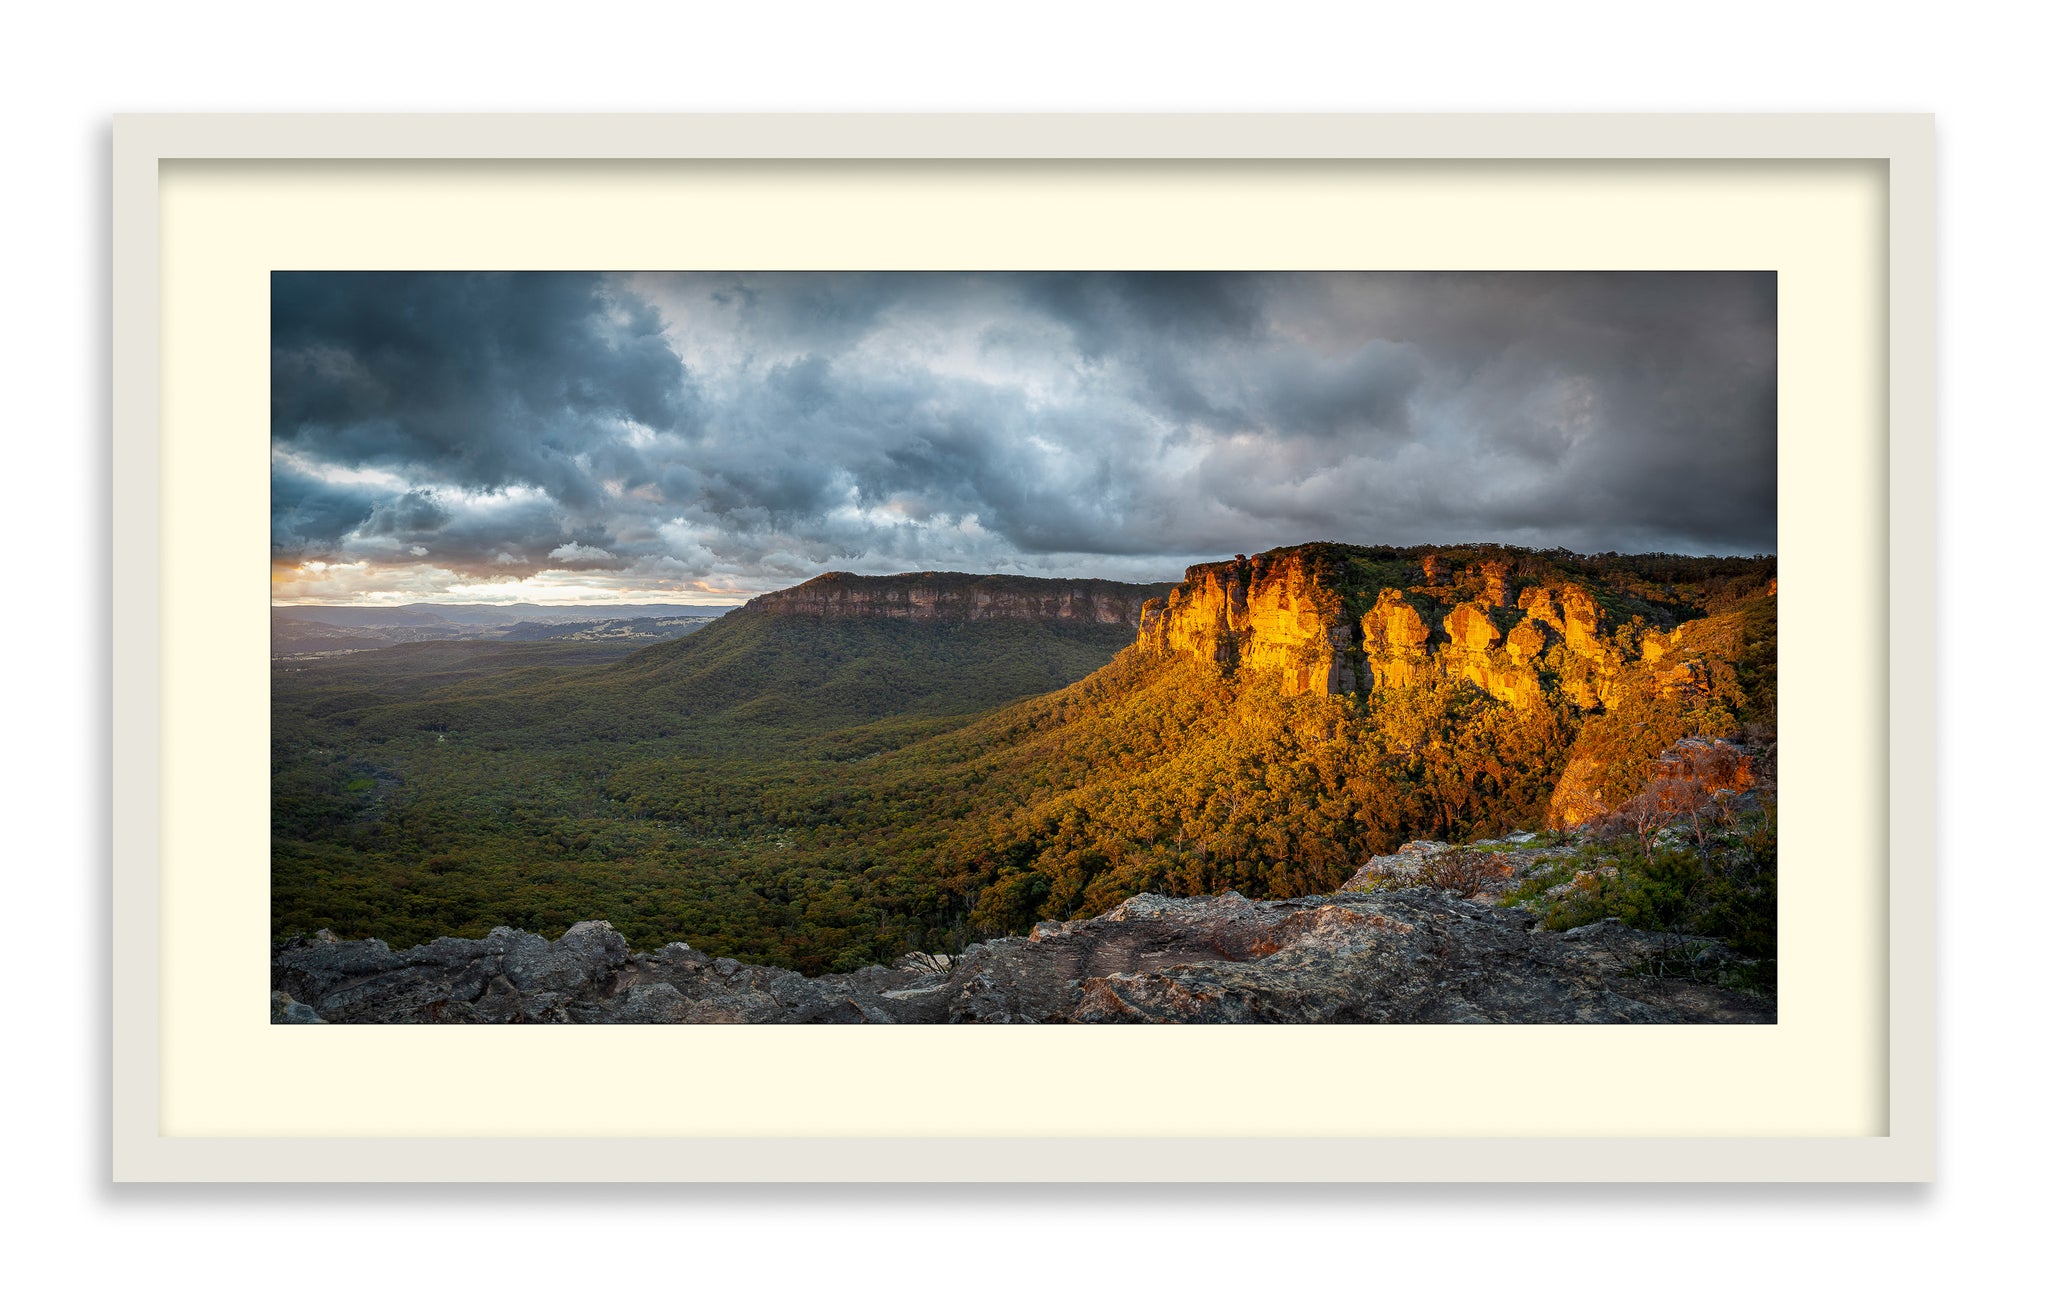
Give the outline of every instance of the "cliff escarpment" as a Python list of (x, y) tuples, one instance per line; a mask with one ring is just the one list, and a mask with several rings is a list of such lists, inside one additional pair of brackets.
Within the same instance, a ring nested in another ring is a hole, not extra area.
[(1401, 697), (1465, 687), (1523, 718), (1498, 723), (1565, 733), (1572, 743), (1545, 820), (1553, 827), (1573, 827), (1609, 812), (1638, 791), (1645, 761), (1682, 737), (1775, 729), (1775, 559), (1697, 558), (1672, 555), (1581, 555), (1484, 545), (1424, 549), (1312, 544), (1193, 567), (1166, 598), (1146, 604), (1138, 632), (1139, 651), (1155, 656), (1184, 656), (1273, 677), (1284, 695), (1347, 695), (1397, 704)]
[(1163, 600), (1147, 602), (1140, 617), (1138, 641), (1147, 652), (1191, 654), (1233, 669), (1238, 666), (1279, 671), (1287, 692), (1352, 692), (1357, 685), (1353, 622), (1344, 612), (1342, 598), (1327, 564), (1298, 548), (1192, 567)]
[(747, 603), (745, 610), (770, 615), (849, 619), (891, 619), (924, 622), (1013, 620), (1055, 623), (1137, 627), (1143, 605), (1172, 587), (1167, 585), (1139, 585), (1099, 579), (1051, 579), (1004, 575), (979, 575), (951, 572), (929, 572), (882, 576), (864, 576), (836, 572), (823, 574), (801, 585), (756, 597)]
[(1775, 596), (1775, 560), (1676, 557), (1598, 558), (1488, 546), (1432, 550), (1312, 544), (1192, 567), (1164, 599), (1145, 604), (1138, 641), (1147, 652), (1191, 654), (1226, 666), (1278, 671), (1285, 692), (1331, 694), (1411, 688), (1441, 679), (1462, 680), (1519, 709), (1559, 700), (1578, 711), (1599, 711), (1634, 693), (1710, 692), (1718, 685), (1715, 649), (1728, 637), (1688, 625), (1744, 599)]

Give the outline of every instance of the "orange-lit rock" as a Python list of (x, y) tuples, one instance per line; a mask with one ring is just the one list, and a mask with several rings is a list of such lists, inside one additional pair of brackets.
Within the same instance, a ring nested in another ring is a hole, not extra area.
[(1496, 666), (1490, 670), (1484, 686), (1491, 695), (1519, 709), (1531, 709), (1543, 704), (1544, 694), (1541, 680), (1535, 669), (1525, 666)]
[(1298, 554), (1284, 552), (1271, 560), (1264, 557), (1192, 567), (1163, 603), (1148, 603), (1140, 622), (1139, 642), (1147, 651), (1194, 654), (1221, 664), (1279, 671), (1286, 693), (1332, 693), (1352, 691), (1357, 683), (1349, 657), (1352, 633), (1336, 593), (1319, 586), (1308, 574)]
[(1361, 620), (1361, 641), (1369, 660), (1373, 686), (1403, 688), (1412, 686), (1420, 680), (1429, 664), (1429, 656), (1426, 647), (1431, 633), (1427, 624), (1399, 590), (1382, 589), (1374, 607)]
[(1718, 795), (1744, 792), (1758, 785), (1753, 756), (1740, 744), (1702, 735), (1685, 738), (1669, 747), (1642, 767), (1640, 779), (1631, 779), (1626, 785), (1639, 788), (1619, 804), (1610, 805), (1603, 793), (1609, 770), (1603, 762), (1577, 757), (1568, 763), (1552, 796), (1547, 817), (1549, 826), (1570, 829), (1619, 812), (1668, 820), (1711, 802)]
[(1526, 665), (1532, 663), (1549, 647), (1550, 635), (1542, 623), (1532, 618), (1525, 618), (1510, 631), (1506, 638), (1505, 650), (1515, 665)]
[(1573, 586), (1566, 586), (1558, 600), (1564, 614), (1564, 636), (1567, 649), (1589, 655), (1604, 654), (1608, 649), (1600, 640), (1602, 614), (1599, 605), (1584, 591)]
[(1579, 655), (1568, 655), (1561, 662), (1557, 677), (1559, 690), (1568, 702), (1582, 710), (1598, 710), (1606, 704), (1603, 685), (1607, 683), (1596, 662)]
[(1720, 739), (1699, 736), (1685, 739), (1665, 751), (1650, 766), (1649, 775), (1652, 782), (1683, 782), (1696, 784), (1707, 794), (1729, 791), (1741, 792), (1757, 785), (1754, 760), (1748, 750), (1739, 744)]
[(1482, 608), (1469, 602), (1455, 607), (1444, 620), (1444, 627), (1454, 647), (1467, 652), (1483, 653), (1492, 648), (1500, 639), (1500, 632)]
[[(1541, 702), (1541, 683), (1534, 670), (1524, 664), (1531, 654), (1497, 650), (1502, 634), (1483, 606), (1467, 602), (1452, 609), (1442, 624), (1450, 641), (1438, 654), (1438, 664), (1445, 673), (1474, 684), (1496, 698), (1524, 709)], [(1540, 645), (1541, 629), (1523, 635), (1522, 642), (1525, 650), (1533, 634)]]
[(1706, 664), (1698, 660), (1685, 660), (1656, 673), (1655, 680), (1659, 694), (1663, 696), (1706, 695), (1712, 692), (1712, 679)]
[(1369, 653), (1407, 653), (1421, 648), (1429, 639), (1429, 630), (1422, 617), (1398, 589), (1382, 589), (1373, 608), (1362, 619), (1363, 644)]
[(1582, 589), (1572, 585), (1534, 586), (1521, 594), (1517, 604), (1532, 618), (1558, 632), (1571, 652), (1598, 656), (1606, 646), (1600, 642), (1602, 612), (1597, 602)]
[(1563, 614), (1556, 605), (1554, 589), (1547, 586), (1535, 586), (1524, 590), (1519, 597), (1517, 605), (1532, 620), (1562, 634)]
[[(1384, 557), (1361, 563), (1330, 546), (1313, 545), (1193, 567), (1165, 600), (1146, 604), (1137, 639), (1143, 651), (1196, 655), (1228, 667), (1277, 671), (1287, 692), (1339, 693), (1432, 686), (1446, 680), (1466, 683), (1520, 710), (1564, 703), (1580, 712), (1607, 710), (1659, 695), (1737, 696), (1726, 660), (1742, 636), (1738, 617), (1695, 618), (1669, 630), (1654, 628), (1649, 614), (1637, 611), (1610, 635), (1609, 614), (1587, 585), (1556, 577), (1515, 592), (1507, 562), (1488, 557), (1455, 570), (1440, 553), (1421, 557), (1422, 576), (1442, 583), (1404, 587), (1379, 583), (1391, 574)], [(1439, 600), (1454, 587), (1462, 599), (1445, 609)], [(1372, 604), (1352, 621), (1343, 609), (1357, 609), (1368, 596)]]

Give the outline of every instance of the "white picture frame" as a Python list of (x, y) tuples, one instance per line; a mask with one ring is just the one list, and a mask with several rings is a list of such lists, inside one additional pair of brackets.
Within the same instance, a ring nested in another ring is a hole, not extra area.
[[(1933, 576), (1933, 135), (1931, 118), (1910, 116), (140, 116), (116, 118), (113, 151), (113, 583), (112, 1174), (117, 1181), (397, 1180), (962, 1181), (1926, 1180), (1933, 1175), (1933, 625), (1922, 609)], [(1800, 678), (1792, 653), (1837, 611), (1868, 624), (1835, 644), (1847, 682), (1818, 679), (1804, 724), (1845, 716), (1881, 735), (1862, 783), (1804, 786), (1789, 755), (1784, 792), (1852, 823), (1838, 893), (1786, 901), (1839, 907), (1824, 936), (1849, 974), (1835, 992), (1786, 993), (1779, 1025), (1755, 1027), (1445, 1027), (1414, 1057), (1404, 1027), (1235, 1027), (1140, 1033), (1115, 1027), (1082, 1058), (1069, 1031), (856, 1032), (775, 1027), (592, 1027), (559, 1031), (382, 1027), (291, 1032), (266, 1025), (264, 995), (240, 996), (265, 975), (260, 807), (266, 761), (245, 664), (264, 649), (264, 597), (238, 584), (267, 563), (263, 548), (204, 572), (180, 560), (194, 527), (239, 546), (268, 469), (262, 375), (251, 276), (268, 269), (381, 267), (413, 245), (425, 264), (452, 268), (686, 268), (743, 257), (790, 268), (986, 268), (991, 246), (1012, 249), (1004, 268), (1191, 256), (1206, 228), (1228, 263), (1278, 268), (1378, 268), (1427, 251), (1409, 231), (1432, 218), (1494, 268), (1690, 268), (1743, 252), (1711, 243), (1712, 222), (1770, 221), (1772, 183), (1818, 223), (1799, 246), (1826, 249), (1829, 211), (1856, 211), (1875, 254), (1805, 322), (1848, 327), (1840, 373), (1808, 361), (1795, 328), (1781, 337), (1787, 405), (1812, 399), (1815, 418), (1782, 431), (1786, 680)], [(1588, 1102), (1581, 1116), (1490, 1110), (1364, 1125), (1275, 1123), (1260, 1114), (1260, 1066), (1232, 1029), (1257, 1029), (1274, 1071), (1340, 1101), (1458, 1088), (1482, 1068), (1579, 1066), (1563, 1087), (1656, 1072), (1658, 1047), (1689, 1068), (1703, 1046), (1738, 1054), (1747, 1101), (1689, 1129), (1639, 1092)], [(699, 198), (719, 184), (834, 196), (859, 218), (820, 234), (832, 204), (786, 201), (756, 207), (749, 236), (672, 248), (624, 230), (649, 209), (685, 213), (662, 185), (685, 173)], [(1492, 251), (1500, 222), (1525, 230), (1594, 195), (1653, 213), (1666, 181), (1728, 202), (1689, 201), (1642, 253), (1611, 237), (1598, 265), (1577, 235)], [(559, 1121), (590, 1075), (674, 1064), (684, 1105), (723, 1070), (765, 1113), (681, 1127), (644, 1087), (582, 1126)], [(1045, 1111), (880, 1111), (905, 1063), (992, 1085), (1038, 1066)], [(1211, 1086), (1207, 1121), (1130, 1112), (1128, 1130), (1087, 1103), (1159, 1074)], [(994, 192), (1009, 215), (886, 253), (875, 222), (951, 195), (967, 210)], [(467, 1125), (432, 1109), (435, 1068), (482, 1060), (520, 1092)], [(1816, 1093), (1763, 1102), (1794, 1038), (1837, 1066)], [(309, 200), (390, 184), (419, 190), (418, 208), (322, 202), (335, 225), (311, 256)], [(1368, 173), (1380, 187), (1348, 213), (1357, 247), (1315, 229), (1318, 197)], [(1846, 588), (1822, 598), (1802, 560), (1819, 531), (1847, 536)], [(1149, 195), (1207, 183), (1219, 201), (1174, 207), (1172, 231), (1140, 242)], [(1075, 208), (1062, 196), (1095, 195), (1101, 245), (1051, 241)], [(465, 210), (496, 212), (461, 239), (403, 229)], [(606, 180), (551, 201), (545, 176), (577, 168)], [(1870, 202), (1836, 208), (1813, 196), (1845, 176), (1843, 193), (1868, 180)], [(799, 1105), (805, 1094), (845, 1091), (837, 1123)], [(1288, 205), (1261, 200), (1304, 173), (1320, 177)], [(293, 1075), (306, 1084), (286, 1110), (262, 1099)], [(191, 790), (199, 763), (218, 769), (205, 800)], [(1514, 191), (1493, 207), (1473, 178)], [(1512, 189), (1533, 175), (1563, 198)]]

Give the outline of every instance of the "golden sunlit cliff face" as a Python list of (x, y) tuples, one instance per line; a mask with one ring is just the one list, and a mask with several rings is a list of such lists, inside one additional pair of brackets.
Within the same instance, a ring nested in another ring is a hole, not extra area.
[[(1658, 659), (1675, 640), (1654, 628), (1632, 654), (1606, 636), (1607, 615), (1589, 591), (1570, 583), (1519, 583), (1500, 560), (1460, 565), (1433, 553), (1414, 563), (1413, 584), (1384, 583), (1373, 589), (1346, 588), (1345, 572), (1305, 548), (1193, 567), (1166, 600), (1145, 605), (1138, 640), (1146, 651), (1193, 654), (1229, 667), (1278, 670), (1286, 693), (1369, 693), (1378, 688), (1404, 689), (1446, 678), (1467, 680), (1497, 699), (1522, 709), (1538, 705), (1553, 691), (1581, 710), (1599, 709), (1614, 699), (1619, 673), (1632, 659)], [(1371, 593), (1371, 604), (1354, 613), (1363, 593)]]
[(1357, 686), (1352, 649), (1352, 623), (1341, 614), (1341, 597), (1314, 577), (1298, 552), (1282, 552), (1189, 568), (1185, 580), (1163, 601), (1147, 601), (1141, 615), (1138, 642), (1149, 652), (1191, 654), (1224, 666), (1279, 671), (1287, 694), (1352, 692)]
[[(1459, 559), (1447, 554), (1376, 550), (1368, 560), (1338, 545), (1305, 545), (1188, 568), (1188, 577), (1164, 599), (1146, 603), (1138, 630), (1141, 650), (1155, 654), (1191, 654), (1229, 668), (1278, 671), (1283, 693), (1371, 693), (1461, 679), (1520, 712), (1560, 703), (1581, 714), (1611, 709), (1637, 695), (1715, 695), (1717, 657), (1687, 625), (1702, 612), (1669, 585), (1653, 589), (1630, 573), (1625, 589), (1559, 575), (1540, 554)], [(1758, 578), (1762, 596), (1776, 595), (1776, 578)], [(1623, 622), (1614, 609), (1642, 608)]]
[(1568, 793), (1553, 808), (1553, 824), (1570, 826), (1607, 811), (1607, 766), (1621, 756), (1627, 767), (1642, 733), (1674, 741), (1688, 725), (1724, 728), (1757, 711), (1738, 681), (1737, 662), (1755, 672), (1761, 624), (1775, 625), (1775, 580), (1770, 559), (1576, 558), (1475, 546), (1441, 553), (1310, 545), (1191, 568), (1166, 600), (1146, 603), (1137, 639), (1141, 653), (1194, 655), (1232, 670), (1276, 671), (1283, 693), (1358, 696), (1467, 684), (1517, 713), (1543, 712), (1590, 735), (1561, 782)]

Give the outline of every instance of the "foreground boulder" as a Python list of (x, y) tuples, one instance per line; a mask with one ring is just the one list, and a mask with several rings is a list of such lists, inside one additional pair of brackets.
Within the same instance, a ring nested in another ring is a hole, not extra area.
[(1426, 885), (1254, 902), (1234, 893), (1194, 899), (1139, 895), (1098, 918), (1040, 925), (1032, 934), (974, 944), (958, 955), (912, 954), (893, 966), (815, 977), (706, 955), (681, 943), (638, 954), (606, 922), (580, 922), (556, 942), (501, 926), (482, 940), (440, 939), (401, 953), (378, 941), (294, 938), (277, 947), (272, 967), (274, 1022), (879, 1023), (1590, 1023), (1771, 1022), (1775, 1004), (1712, 984), (1712, 974), (1668, 975), (1680, 961), (1693, 974), (1737, 961), (1715, 943), (1636, 932), (1611, 921), (1559, 933), (1537, 928), (1535, 915)]

